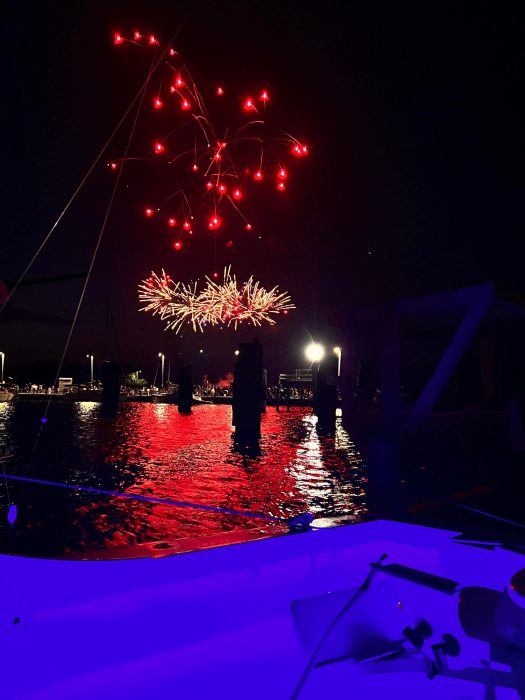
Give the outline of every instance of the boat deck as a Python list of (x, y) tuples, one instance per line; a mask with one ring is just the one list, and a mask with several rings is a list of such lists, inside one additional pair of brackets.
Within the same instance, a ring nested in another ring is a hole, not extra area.
[[(89, 698), (250, 698), (279, 700), (290, 698), (313, 650), (313, 640), (318, 640), (343, 602), (351, 597), (368, 572), (370, 564), (386, 552), (387, 560), (457, 580), (461, 586), (483, 586), (501, 592), (515, 571), (525, 566), (525, 557), (502, 549), (491, 550), (458, 543), (451, 532), (388, 521), (378, 521), (222, 547), (177, 556), (114, 561), (69, 561), (33, 559), (6, 555), (0, 556), (2, 605), (0, 644), (4, 664), (3, 685), (4, 698), (83, 700)], [(460, 639), (462, 656), (454, 661), (459, 668), (480, 663), (490, 655), (487, 643), (467, 637), (459, 625), (457, 597), (378, 574), (348, 619), (371, 630), (374, 635), (396, 638), (419, 618), (426, 618), (434, 630), (428, 644), (438, 642), (445, 631)], [(361, 674), (357, 665), (349, 659), (314, 667), (300, 695), (300, 699), (353, 697), (366, 698), (393, 697), (458, 700), (484, 698), (483, 685), (438, 676), (431, 681), (422, 673)], [(514, 689), (498, 690), (494, 698), (519, 698)], [(334, 641), (339, 645), (346, 632)]]

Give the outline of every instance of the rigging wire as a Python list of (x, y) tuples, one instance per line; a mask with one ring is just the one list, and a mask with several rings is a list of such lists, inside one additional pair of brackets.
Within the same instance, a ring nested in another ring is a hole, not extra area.
[[(118, 173), (99, 232), (88, 270), (74, 314), (73, 318), (60, 360), (54, 382), (56, 386), (64, 362), (83, 302), (102, 240), (124, 168), (122, 167)], [(153, 59), (146, 79), (143, 85), (138, 107), (127, 142), (124, 158), (124, 163), (129, 150), (148, 85), (156, 66), (155, 59)], [(32, 453), (32, 459), (34, 458), (46, 421), (51, 401), (51, 395), (47, 400), (41, 423), (35, 442)]]
[(68, 210), (71, 205), (74, 201), (115, 136), (131, 111), (138, 99), (143, 100), (145, 90), (152, 75), (164, 59), (169, 49), (169, 45), (175, 40), (182, 28), (183, 23), (181, 23), (168, 43), (167, 47), (161, 54), (158, 59), (150, 69), (146, 78), (143, 84), (129, 105), (124, 114), (104, 144), (93, 162), (55, 221), (11, 290), (8, 294), (7, 297), (0, 306), (0, 314), (2, 312), (22, 282)]
[(22, 282), (64, 216), (98, 163), (106, 149), (109, 145), (127, 117), (135, 103), (143, 91), (143, 87), (141, 87), (108, 139), (99, 152), (96, 158), (93, 162), (54, 223), (46, 235), (31, 259), (0, 307), (0, 313), (1, 313)]
[(463, 504), (447, 498), (440, 498), (439, 500), (442, 502), (456, 507), (497, 521), (509, 525), (523, 529), (525, 529), (525, 524), (498, 516), (494, 514)]
[(379, 557), (378, 561), (371, 565), (369, 572), (361, 584), (355, 591), (344, 606), (340, 610), (325, 629), (322, 635), (314, 648), (298, 682), (289, 700), (298, 700), (313, 668), (314, 668), (320, 651), (333, 630), (346, 613), (368, 589), (374, 576), (379, 569), (379, 565), (387, 556), (386, 552)]
[[(50, 486), (76, 491), (153, 503), (227, 514), (260, 519), (285, 524), (295, 523), (296, 518), (289, 519), (271, 515), (238, 510), (221, 507), (167, 499), (144, 495), (99, 489), (91, 487), (39, 479), (18, 475), (4, 474), (5, 479), (41, 485)], [(300, 523), (301, 516), (297, 516), (297, 522)]]
[[(99, 233), (85, 280), (81, 292), (55, 377), (54, 385), (57, 384), (65, 358), (78, 318), (98, 253), (121, 178), (124, 167), (124, 163), (129, 151), (148, 85), (153, 74), (163, 59), (168, 47), (160, 55), (158, 59), (154, 55), (146, 78), (138, 94), (134, 99), (126, 112), (127, 115), (135, 103), (139, 98), (139, 103), (125, 149), (123, 165), (120, 169), (116, 179)], [(33, 460), (46, 422), (51, 402), (50, 396), (47, 401), (32, 451)], [(172, 43), (179, 32), (182, 25), (180, 25), (168, 43)], [(100, 158), (102, 151), (96, 160)], [(94, 168), (95, 162), (90, 170)], [(107, 147), (108, 141), (103, 150)]]
[[(182, 28), (184, 22), (181, 22), (170, 39), (165, 50), (160, 55), (156, 61), (154, 55), (149, 71), (143, 84), (129, 105), (124, 114), (100, 151), (47, 234), (3, 302), (0, 307), (0, 315), (18, 288), (25, 278), (27, 274), (81, 190), (137, 101), (139, 99), (139, 106), (132, 127), (126, 148), (125, 156), (127, 156), (147, 88), (152, 75), (161, 63), (169, 49), (169, 45), (175, 40)], [(63, 363), (73, 332), (100, 245), (121, 176), (123, 168), (121, 168), (115, 183), (93, 254), (91, 262), (83, 287), (55, 379), (55, 385), (58, 380)], [(49, 397), (32, 452), (33, 459), (42, 433), (42, 429), (46, 421), (51, 400)], [(12, 508), (7, 480), (5, 479), (5, 487), (9, 510)], [(5, 466), (2, 462), (4, 476), (5, 474)]]

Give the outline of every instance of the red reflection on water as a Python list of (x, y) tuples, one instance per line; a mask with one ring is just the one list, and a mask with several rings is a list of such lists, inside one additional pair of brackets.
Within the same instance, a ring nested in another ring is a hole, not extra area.
[[(352, 465), (351, 443), (338, 450), (334, 439), (318, 438), (310, 409), (295, 409), (288, 413), (268, 409), (262, 420), (261, 455), (251, 459), (233, 451), (231, 408), (226, 406), (200, 406), (187, 416), (179, 414), (176, 406), (165, 404), (136, 404), (124, 407), (113, 422), (96, 422), (96, 436), (88, 435), (89, 448), (103, 455), (106, 464), (124, 471), (126, 462), (140, 467), (128, 492), (266, 514), (285, 518), (307, 511), (318, 515), (337, 512), (353, 513), (357, 518), (363, 513), (363, 478)], [(108, 545), (129, 544), (138, 538), (169, 540), (207, 535), (222, 531), (266, 527), (265, 521), (182, 508), (112, 499), (111, 508), (116, 508), (129, 523), (112, 536)], [(95, 527), (104, 529), (106, 519), (93, 513)], [(341, 481), (351, 469), (352, 483)], [(100, 516), (106, 515), (107, 502)]]
[[(191, 415), (180, 415), (175, 405), (130, 403), (121, 405), (115, 419), (101, 417), (99, 404), (78, 403), (58, 406), (49, 421), (50, 430), (40, 444), (36, 464), (39, 477), (97, 488), (265, 514), (285, 518), (305, 512), (318, 516), (343, 514), (358, 520), (365, 511), (363, 471), (360, 458), (346, 433), (339, 427), (335, 438), (319, 438), (310, 409), (294, 409), (288, 413), (270, 407), (262, 419), (261, 455), (243, 456), (233, 450), (230, 406), (211, 405), (195, 407)], [(204, 539), (213, 537), (215, 542), (222, 542), (226, 533), (233, 533), (238, 540), (250, 539), (262, 531), (272, 534), (287, 531), (286, 527), (259, 519), (56, 489), (24, 485), (23, 502), (13, 551), (47, 556), (83, 550), (88, 557), (101, 550), (198, 538), (186, 548), (198, 548)], [(6, 435), (11, 430), (13, 459), (26, 438), (30, 407), (17, 407), (20, 441), (13, 422), (7, 421)], [(127, 549), (124, 554), (133, 556), (144, 552)]]

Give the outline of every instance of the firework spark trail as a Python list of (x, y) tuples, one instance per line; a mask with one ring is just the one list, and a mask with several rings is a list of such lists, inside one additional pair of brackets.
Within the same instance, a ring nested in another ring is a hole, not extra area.
[[(164, 191), (159, 198), (161, 205), (150, 202), (142, 211), (152, 222), (160, 222), (176, 236), (171, 245), (175, 251), (182, 251), (190, 234), (210, 231), (217, 233), (221, 228), (240, 220), (244, 231), (249, 232), (255, 229), (247, 210), (253, 192), (264, 190), (269, 184), (275, 192), (283, 193), (289, 185), (287, 159), (303, 158), (309, 154), (308, 146), (280, 128), (274, 135), (268, 132), (268, 109), (272, 103), (270, 92), (266, 88), (255, 91), (237, 104), (245, 122), (219, 129), (211, 118), (212, 111), (204, 98), (205, 93), (211, 92), (198, 86), (180, 54), (168, 45), (162, 50), (167, 59), (159, 67), (159, 71), (167, 71), (167, 80), (165, 74), (158, 74), (159, 83), (152, 95), (152, 112), (167, 114), (176, 123), (162, 137), (158, 133), (153, 140), (149, 158), (171, 166), (174, 175), (165, 179), (166, 183), (176, 183), (175, 190), (179, 197)], [(147, 49), (157, 49), (160, 41), (153, 35), (136, 31), (127, 36), (119, 32), (114, 34), (114, 45), (128, 44)], [(228, 93), (227, 86), (216, 86), (213, 90), (214, 109), (230, 121), (232, 115), (226, 112)], [(123, 160), (117, 158), (108, 163), (111, 170), (118, 170)], [(195, 127), (190, 130), (182, 129), (192, 122)], [(149, 160), (143, 155), (132, 160)], [(279, 173), (284, 170), (288, 173), (284, 179)], [(178, 112), (182, 118), (182, 124), (177, 123)], [(218, 239), (214, 236), (214, 247)], [(249, 127), (249, 134), (243, 133)]]
[(138, 287), (141, 310), (160, 316), (163, 321), (167, 321), (166, 330), (171, 329), (178, 333), (186, 323), (195, 331), (204, 331), (205, 326), (232, 326), (236, 329), (243, 321), (259, 327), (264, 322), (274, 326), (276, 321), (274, 317), (280, 314), (286, 314), (295, 307), (287, 292), (279, 292), (277, 286), (267, 292), (252, 276), (241, 288), (228, 266), (224, 271), (223, 282), (219, 283), (207, 277), (204, 288), (199, 292), (196, 282), (189, 285), (174, 281), (162, 270), (161, 276), (153, 272), (150, 277), (140, 283)]

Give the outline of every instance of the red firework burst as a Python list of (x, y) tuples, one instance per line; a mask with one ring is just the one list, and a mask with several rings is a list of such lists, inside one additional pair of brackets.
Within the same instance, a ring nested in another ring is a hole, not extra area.
[[(145, 144), (143, 152), (128, 159), (135, 161), (153, 160), (165, 171), (157, 201), (142, 209), (144, 217), (151, 219), (154, 226), (167, 227), (175, 236), (171, 243), (173, 250), (181, 251), (182, 241), (190, 233), (218, 233), (226, 228), (253, 231), (253, 222), (249, 208), (253, 192), (279, 193), (290, 188), (292, 160), (309, 156), (309, 146), (285, 131), (273, 128), (269, 112), (274, 101), (267, 86), (255, 86), (251, 93), (235, 97), (227, 85), (214, 83), (202, 88), (197, 86), (190, 71), (175, 48), (161, 45), (154, 34), (134, 30), (127, 35), (116, 31), (113, 36), (114, 44), (120, 49), (127, 44), (162, 53), (162, 59), (148, 82), (151, 93), (144, 102), (159, 121), (158, 126)], [(110, 170), (117, 170), (123, 159), (111, 160)]]

